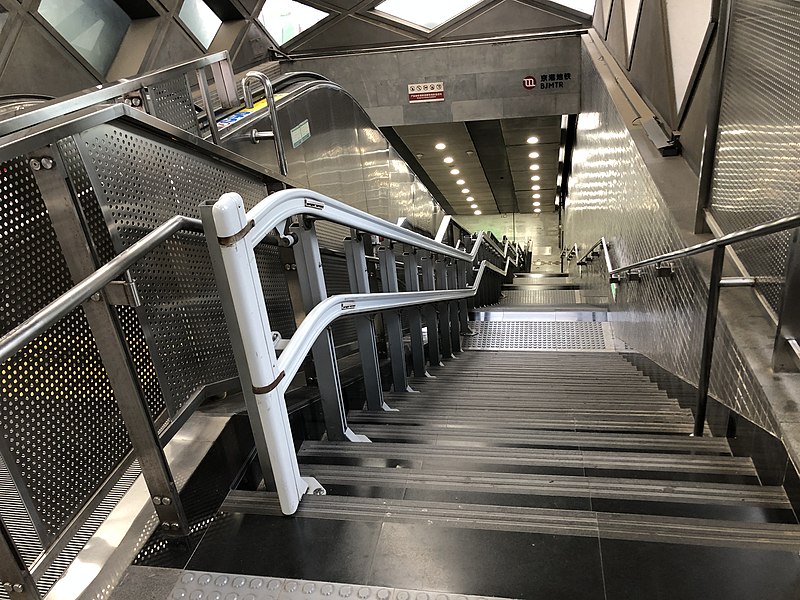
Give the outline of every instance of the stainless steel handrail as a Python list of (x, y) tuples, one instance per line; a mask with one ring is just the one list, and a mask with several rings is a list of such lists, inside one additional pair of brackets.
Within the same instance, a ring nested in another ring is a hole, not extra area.
[(729, 287), (753, 286), (757, 281), (750, 278), (726, 279), (722, 277), (726, 248), (730, 245), (759, 237), (793, 229), (800, 227), (800, 212), (791, 215), (729, 234), (698, 244), (656, 256), (621, 267), (612, 269), (605, 237), (593, 246), (584, 258), (602, 242), (610, 277), (615, 282), (620, 282), (620, 274), (631, 273), (631, 281), (639, 281), (640, 275), (633, 279), (633, 272), (643, 267), (662, 264), (700, 254), (709, 251), (713, 251), (712, 262), (702, 349), (700, 359), (700, 371), (698, 381), (697, 403), (693, 435), (701, 437), (704, 433), (716, 330), (719, 307), (720, 289)]
[(254, 108), (254, 103), (253, 96), (250, 84), (251, 80), (258, 80), (263, 86), (272, 125), (272, 137), (275, 147), (281, 175), (288, 176), (288, 165), (276, 108), (274, 92), (272, 84), (267, 76), (263, 73), (259, 71), (248, 71), (242, 81), (242, 87), (245, 103), (248, 108)]
[[(35, 108), (0, 122), (0, 136), (6, 135), (82, 109), (106, 102), (182, 74), (187, 74), (193, 71), (228, 61), (228, 51), (222, 51), (197, 59), (181, 63), (170, 67), (159, 69), (131, 79), (124, 79), (85, 90), (39, 105)], [(208, 114), (213, 115), (213, 109), (207, 106)]]
[(642, 267), (688, 257), (708, 251), (758, 237), (800, 227), (800, 212), (782, 218), (739, 231), (692, 246), (679, 250), (663, 254), (612, 270), (611, 274), (616, 274)]
[(8, 359), (22, 348), (92, 296), (100, 291), (126, 270), (180, 230), (203, 232), (201, 220), (178, 215), (168, 220), (69, 290), (23, 322), (0, 339), (0, 364)]
[(607, 269), (610, 274), (614, 270), (611, 261), (606, 238), (604, 236), (592, 246), (589, 249), (577, 263), (579, 266), (588, 262), (592, 253), (599, 247), (601, 247), (603, 252)]

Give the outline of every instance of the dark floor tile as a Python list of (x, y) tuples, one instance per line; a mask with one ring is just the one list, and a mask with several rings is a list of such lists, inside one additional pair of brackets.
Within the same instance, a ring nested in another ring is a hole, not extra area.
[(592, 509), (598, 512), (608, 512), (626, 514), (636, 514), (723, 520), (762, 523), (781, 523), (788, 524), (796, 522), (793, 511), (789, 509), (769, 508), (741, 505), (704, 504), (658, 501), (622, 500), (618, 499), (591, 498)]
[(588, 497), (581, 497), (517, 494), (497, 493), (465, 490), (446, 490), (426, 488), (411, 488), (406, 491), (405, 499), (456, 503), (461, 504), (480, 504), (485, 505), (572, 510), (590, 510), (590, 502)]
[(608, 600), (798, 600), (800, 596), (800, 558), (795, 552), (786, 552), (654, 543), (601, 539), (603, 569)]
[(385, 523), (382, 531), (369, 580), (370, 584), (391, 587), (438, 590), (455, 593), (545, 600), (560, 599), (603, 600), (604, 596), (597, 539), (593, 537), (578, 537), (467, 529), (411, 524)]
[(187, 569), (238, 573), (248, 575), (265, 575), (347, 583), (366, 583), (372, 558), (378, 541), (381, 523), (257, 515), (236, 513), (224, 517), (210, 527), (203, 541), (187, 565)]
[(758, 477), (754, 475), (747, 475), (716, 473), (691, 473), (672, 471), (657, 471), (610, 469), (586, 468), (586, 476), (592, 477), (646, 479), (670, 481), (679, 481), (702, 482), (759, 485)]

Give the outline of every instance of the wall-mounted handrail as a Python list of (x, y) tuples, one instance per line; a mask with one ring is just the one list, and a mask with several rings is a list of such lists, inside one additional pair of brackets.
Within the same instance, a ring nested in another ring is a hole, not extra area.
[(181, 230), (203, 232), (202, 223), (197, 219), (178, 215), (165, 222), (83, 280), (23, 322), (0, 339), (0, 364), (8, 359), (27, 344), (55, 324), (62, 318), (78, 307), (96, 293), (100, 292), (111, 282), (147, 254)]
[(275, 147), (281, 175), (288, 176), (288, 166), (276, 108), (274, 92), (272, 84), (267, 76), (263, 73), (259, 71), (248, 71), (242, 81), (242, 86), (245, 103), (248, 108), (254, 108), (254, 103), (252, 91), (250, 84), (251, 80), (256, 80), (260, 82), (264, 90), (265, 95), (272, 124), (272, 137)]
[[(346, 294), (327, 298), (317, 238), (312, 223), (289, 230), (288, 219), (297, 217), (326, 220), (348, 227), (357, 234), (375, 235), (457, 261), (473, 264), (484, 241), (491, 238), (480, 233), (470, 254), (408, 230), (316, 192), (300, 189), (277, 191), (247, 212), (240, 194), (226, 193), (215, 203), (201, 206), (206, 236), (220, 287), (226, 291), (223, 299), (245, 397), (263, 436), (259, 447), (267, 449), (268, 456), (261, 459), (263, 468), (271, 468), (283, 514), (294, 514), (304, 493), (324, 493), (324, 489), (314, 478), (301, 477), (283, 394), (309, 350), (313, 348), (318, 377), (326, 377), (327, 385), (320, 378), (320, 389), (334, 387), (338, 393), (323, 400), (323, 411), (328, 419), (336, 419), (335, 436), (353, 441), (368, 442), (366, 438), (354, 434), (347, 426), (331, 334), (323, 335), (329, 325), (340, 316), (396, 310), (401, 307), (462, 300), (475, 295), (487, 269), (507, 275), (512, 258), (506, 256), (505, 271), (483, 260), (472, 285), (462, 277), (450, 279), (450, 267), (442, 261), (436, 261), (435, 285), (433, 279), (433, 261), (428, 261), (422, 273), (429, 289), (422, 291)], [(266, 235), (275, 229), (298, 245), (296, 253), (300, 283), (308, 313), (279, 359), (272, 339), (272, 331), (253, 250)], [(395, 274), (394, 253), (378, 250), (382, 262), (390, 255), (387, 272)], [(366, 266), (362, 252), (361, 261), (355, 259), (353, 275), (364, 273)]]
[(709, 251), (713, 252), (706, 316), (700, 362), (700, 371), (698, 381), (697, 403), (693, 435), (700, 437), (704, 433), (716, 330), (719, 307), (720, 289), (728, 287), (753, 286), (758, 281), (750, 278), (722, 278), (725, 256), (727, 246), (748, 240), (793, 229), (800, 227), (800, 212), (791, 215), (732, 233), (698, 244), (636, 262), (622, 267), (612, 268), (605, 237), (594, 245), (584, 257), (584, 261), (598, 245), (602, 244), (610, 277), (616, 282), (621, 282), (620, 274), (629, 273), (631, 281), (640, 281), (641, 273), (634, 279), (633, 274), (643, 267), (668, 263), (675, 260), (691, 257)]
[(606, 266), (609, 273), (613, 272), (613, 267), (611, 262), (610, 255), (606, 239), (607, 238), (603, 237), (592, 246), (589, 249), (577, 262), (578, 266), (583, 265), (590, 261), (592, 253), (599, 247), (600, 247), (605, 259)]
[[(0, 122), (0, 136), (15, 132), (73, 112), (116, 99), (140, 90), (145, 87), (168, 80), (172, 78), (208, 67), (222, 64), (226, 65), (228, 72), (223, 74), (222, 78), (225, 86), (232, 85), (233, 79), (227, 51), (221, 51), (204, 57), (153, 71), (131, 79), (124, 79), (85, 90), (44, 103), (34, 108)], [(213, 109), (207, 107), (209, 115), (213, 115)]]
[(725, 235), (708, 241), (671, 252), (666, 253), (611, 270), (611, 274), (616, 274), (651, 265), (689, 257), (711, 250), (751, 239), (800, 227), (800, 212), (782, 218)]

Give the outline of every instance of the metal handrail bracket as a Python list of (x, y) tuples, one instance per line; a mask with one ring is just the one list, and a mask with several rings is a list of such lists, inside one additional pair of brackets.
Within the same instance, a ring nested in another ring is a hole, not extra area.
[[(295, 216), (331, 221), (366, 234), (375, 235), (458, 261), (474, 261), (480, 246), (481, 234), (472, 253), (460, 251), (310, 190), (295, 189), (278, 192), (264, 199), (247, 213), (240, 194), (226, 193), (204, 213), (204, 223), (212, 257), (220, 257), (216, 265), (218, 280), (229, 292), (231, 305), (226, 308), (229, 324), (237, 339), (233, 347), (242, 349), (237, 357), (245, 395), (257, 412), (256, 420), (263, 434), (282, 512), (288, 515), (295, 513), (305, 493), (324, 494), (324, 488), (314, 479), (300, 475), (290, 424), (283, 395), (310, 349), (320, 342), (320, 336), (334, 320), (345, 315), (371, 313), (436, 302), (456, 301), (475, 295), (486, 271), (490, 270), (506, 275), (511, 263), (510, 257), (506, 258), (505, 271), (485, 261), (481, 263), (474, 284), (465, 288), (371, 294), (345, 294), (322, 299), (308, 313), (279, 358), (272, 340), (272, 333), (254, 251), (259, 242), (275, 228), (282, 233), (289, 218)], [(313, 255), (314, 248), (303, 248), (302, 236), (300, 247), (312, 259), (315, 277), (321, 277), (320, 267)], [(350, 433), (346, 438), (355, 441), (369, 441)], [(304, 239), (316, 239), (313, 233)]]

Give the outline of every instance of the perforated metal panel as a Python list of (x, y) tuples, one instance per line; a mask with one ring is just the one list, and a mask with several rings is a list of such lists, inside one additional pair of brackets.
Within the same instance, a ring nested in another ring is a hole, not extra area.
[[(1, 443), (7, 446), (47, 533), (55, 536), (127, 453), (131, 447), (104, 369), (82, 310), (77, 309), (0, 366), (0, 413)], [(72, 286), (72, 282), (37, 186), (25, 160), (20, 158), (0, 164), (0, 280), (5, 297), (0, 313), (0, 333), (5, 333)]]
[[(121, 251), (176, 214), (199, 217), (198, 204), (235, 190), (242, 195), (248, 208), (267, 195), (264, 183), (211, 160), (193, 155), (166, 142), (146, 138), (134, 130), (104, 124), (82, 134), (82, 151), (99, 191), (99, 201), (111, 230), (116, 251)], [(170, 414), (176, 414), (187, 400), (204, 385), (237, 377), (227, 327), (205, 241), (201, 234), (186, 232), (175, 236), (130, 269), (144, 303), (137, 311), (151, 331), (162, 389)], [(265, 246), (257, 250), (271, 325), (288, 338), (296, 330), (287, 287), (277, 249)]]
[(477, 321), (470, 324), (476, 336), (462, 336), (462, 345), (463, 349), (503, 350), (607, 350), (602, 322), (553, 322), (511, 321)]
[(530, 290), (508, 290), (503, 292), (503, 296), (499, 304), (509, 306), (532, 305), (556, 305), (575, 304), (581, 301), (582, 298), (577, 290), (542, 290), (532, 289)]
[[(323, 272), (327, 290), (329, 296), (350, 293), (349, 277), (345, 258), (328, 254), (322, 254), (322, 260)], [(353, 342), (357, 339), (357, 335), (354, 320), (349, 318), (342, 318), (335, 321), (331, 328), (333, 332), (335, 344), (339, 346)]]
[[(70, 185), (87, 229), (90, 239), (90, 245), (93, 249), (98, 265), (105, 264), (116, 255), (110, 233), (103, 216), (88, 173), (85, 167), (76, 142), (74, 138), (66, 138), (58, 142), (59, 150), (64, 161)], [(132, 358), (152, 418), (157, 418), (166, 407), (158, 380), (156, 369), (147, 345), (145, 334), (134, 310), (129, 307), (114, 307), (116, 312)]]
[(199, 128), (196, 111), (187, 77), (184, 75), (149, 87), (150, 99), (153, 114), (159, 118), (188, 132), (199, 135)]
[[(800, 123), (800, 50), (796, 42), (800, 36), (800, 5), (794, 0), (736, 0), (733, 5), (726, 75), (724, 85), (711, 208), (712, 214), (725, 233), (752, 226), (796, 212), (800, 207), (797, 191), (800, 187), (800, 156), (797, 152), (797, 133)], [(768, 278), (757, 286), (774, 310), (779, 311), (791, 233), (783, 233), (738, 244), (733, 247), (752, 276)]]

